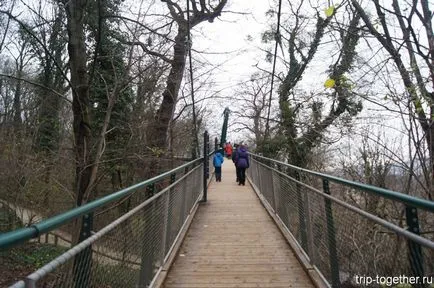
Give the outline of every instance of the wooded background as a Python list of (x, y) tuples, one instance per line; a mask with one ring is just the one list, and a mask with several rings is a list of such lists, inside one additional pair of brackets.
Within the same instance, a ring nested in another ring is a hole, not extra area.
[[(434, 39), (432, 25), (432, 6), (428, 0), (410, 1), (349, 0), (338, 3), (327, 1), (283, 1), (280, 15), (277, 1), (266, 11), (262, 11), (267, 23), (257, 35), (249, 35), (245, 43), (252, 43), (260, 38), (258, 65), (252, 67), (251, 76), (233, 89), (233, 99), (217, 94), (191, 93), (212, 86), (216, 80), (210, 76), (217, 67), (194, 56), (191, 79), (188, 53), (200, 40), (207, 27), (220, 25), (227, 15), (237, 15), (238, 19), (249, 16), (249, 11), (233, 11), (234, 3), (226, 0), (191, 1), (188, 15), (186, 1), (165, 0), (157, 1), (82, 0), (66, 1), (43, 0), (33, 1), (4, 0), (0, 7), (0, 199), (19, 206), (31, 208), (46, 216), (77, 206), (162, 172), (200, 154), (200, 136), (220, 111), (211, 101), (220, 98), (232, 109), (230, 133), (248, 143), (251, 150), (303, 167), (308, 167), (428, 199), (433, 200)], [(310, 88), (313, 78), (320, 85)], [(190, 30), (197, 33), (192, 42)], [(275, 56), (278, 64), (272, 69)]]

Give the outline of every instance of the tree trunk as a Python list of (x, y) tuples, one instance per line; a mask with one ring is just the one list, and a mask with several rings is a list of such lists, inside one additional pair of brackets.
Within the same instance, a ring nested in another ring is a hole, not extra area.
[[(36, 138), (35, 149), (45, 153), (44, 158), (50, 158), (48, 162), (51, 162), (52, 154), (56, 152), (58, 147), (60, 126), (59, 119), (59, 111), (61, 98), (54, 93), (48, 92), (44, 89), (39, 90), (40, 107), (38, 117), (38, 121), (39, 125)], [(54, 89), (55, 91), (64, 92), (64, 79), (61, 70), (54, 64), (55, 60), (59, 66), (63, 66), (62, 57), (64, 50), (63, 48), (66, 43), (62, 38), (61, 32), (64, 18), (63, 13), (59, 10), (53, 26), (53, 29), (49, 38), (49, 48), (54, 54), (54, 60), (53, 60), (47, 52), (40, 60), (43, 66), (42, 81), (43, 86)], [(40, 33), (43, 38), (46, 33), (46, 30)]]
[[(54, 158), (58, 150), (60, 137), (60, 129), (59, 112), (61, 105), (61, 98), (53, 92), (48, 92), (44, 89), (40, 89), (38, 95), (40, 106), (38, 117), (38, 128), (34, 148), (37, 152), (41, 152), (43, 161), (44, 171), (43, 180), (45, 184), (44, 201), (45, 207), (49, 207), (51, 184), (51, 172), (53, 168)], [(61, 34), (64, 17), (62, 12), (59, 8), (48, 42), (50, 51), (53, 51), (54, 60), (46, 53), (40, 60), (43, 66), (42, 79), (43, 86), (48, 87), (60, 92), (64, 92), (64, 79), (61, 71), (58, 67), (63, 65), (62, 57), (64, 50), (63, 48), (66, 43)], [(41, 36), (44, 37), (47, 31), (41, 31)], [(59, 66), (54, 65), (55, 60)]]
[(180, 23), (178, 29), (178, 33), (175, 39), (174, 52), (174, 56), (170, 72), (166, 83), (166, 87), (162, 95), (163, 97), (162, 102), (157, 112), (153, 126), (148, 135), (149, 146), (164, 150), (166, 150), (168, 143), (168, 135), (169, 125), (172, 119), (176, 104), (180, 87), (183, 77), (186, 60), (187, 48), (186, 50), (185, 40), (187, 36), (186, 24)]
[[(15, 133), (17, 134), (20, 128), (21, 124), (21, 81), (17, 79), (17, 83), (15, 89), (13, 104), (14, 110), (14, 125)], [(21, 78), (21, 71), (18, 71), (18, 78)]]
[(84, 19), (86, 0), (72, 0), (67, 2), (66, 6), (67, 20), (67, 27), (69, 39), (68, 48), (73, 98), (73, 126), (75, 150), (76, 169), (75, 182), (76, 202), (77, 206), (82, 205), (84, 194), (89, 185), (91, 173), (91, 167), (88, 162), (90, 155), (88, 155), (91, 145), (90, 141), (91, 135), (89, 108), (89, 92), (86, 49), (84, 30)]
[[(291, 164), (301, 167), (307, 167), (308, 158), (314, 147), (320, 144), (325, 131), (342, 114), (347, 111), (351, 114), (358, 113), (357, 104), (351, 99), (352, 93), (340, 83), (342, 77), (351, 67), (356, 54), (355, 50), (360, 36), (358, 26), (360, 16), (356, 12), (352, 18), (346, 32), (342, 36), (342, 43), (341, 54), (337, 62), (334, 66), (331, 72), (330, 78), (336, 80), (336, 84), (333, 95), (335, 100), (327, 116), (320, 121), (316, 120), (312, 123), (310, 128), (299, 137), (296, 120), (300, 106), (291, 105), (288, 95), (293, 92), (293, 89), (302, 76), (309, 62), (306, 59), (302, 67), (294, 57), (289, 64), (296, 67), (290, 67), (287, 75), (279, 90), (279, 102), (283, 126), (283, 132), (287, 140), (287, 144), (288, 156)], [(308, 59), (312, 59), (323, 36), (324, 30), (330, 18), (329, 16), (326, 20), (318, 20), (317, 28), (314, 40), (308, 54)], [(298, 71), (298, 75), (291, 75), (294, 70)], [(295, 42), (289, 44), (295, 46)], [(288, 79), (294, 79), (292, 80), (288, 82)], [(292, 41), (296, 41), (294, 37)]]
[(15, 134), (16, 137), (19, 138), (18, 134), (20, 130), (22, 122), (21, 115), (21, 104), (22, 84), (20, 79), (21, 79), (23, 75), (24, 61), (24, 55), (26, 43), (23, 43), (21, 47), (20, 54), (18, 57), (16, 65), (17, 67), (17, 77), (14, 96), (13, 102), (14, 116), (13, 118)]

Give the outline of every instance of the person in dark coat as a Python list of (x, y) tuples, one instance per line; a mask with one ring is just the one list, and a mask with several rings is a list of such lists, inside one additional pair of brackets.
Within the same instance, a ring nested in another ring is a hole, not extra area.
[(249, 167), (249, 155), (247, 151), (247, 148), (242, 144), (241, 144), (237, 151), (236, 162), (236, 166), (239, 171), (238, 173), (239, 185), (245, 185), (246, 175), (245, 175), (247, 167), (248, 169)]
[(239, 169), (237, 167), (236, 162), (236, 158), (238, 154), (238, 144), (234, 144), (234, 149), (232, 155), (232, 161), (234, 164), (236, 168), (236, 181), (238, 184), (239, 180)]
[(221, 168), (223, 161), (224, 163), (224, 158), (220, 152), (217, 152), (214, 156), (213, 160), (213, 164), (215, 168), (215, 172), (216, 180), (217, 182), (221, 182), (222, 168)]

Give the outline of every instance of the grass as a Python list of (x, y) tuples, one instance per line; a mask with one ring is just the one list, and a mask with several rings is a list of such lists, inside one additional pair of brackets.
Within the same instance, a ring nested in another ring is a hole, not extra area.
[(139, 276), (139, 270), (133, 269), (124, 265), (96, 265), (93, 276), (95, 278), (93, 279), (94, 283), (98, 283), (97, 286), (102, 287), (136, 287), (137, 283), (137, 280)]
[(9, 250), (0, 252), (0, 276), (0, 287), (3, 287), (11, 285), (17, 281), (21, 280), (26, 276), (30, 274), (55, 258), (67, 250), (67, 248), (61, 247), (56, 247), (52, 244), (26, 243), (26, 244), (13, 248)]
[(16, 263), (21, 263), (32, 266), (38, 269), (58, 256), (68, 249), (64, 247), (57, 247), (51, 244), (31, 243), (22, 249), (14, 249), (10, 250), (8, 254), (9, 254), (10, 260)]
[[(15, 247), (7, 251), (0, 252), (0, 287), (7, 287), (18, 281), (22, 280), (27, 276), (43, 266), (67, 250), (65, 247), (56, 247), (51, 244), (27, 243), (19, 247)], [(92, 281), (97, 287), (136, 287), (139, 275), (139, 270), (122, 264), (116, 265), (103, 264), (93, 262)], [(39, 284), (57, 284), (65, 282), (73, 281), (72, 276), (64, 269), (57, 269), (42, 279)]]

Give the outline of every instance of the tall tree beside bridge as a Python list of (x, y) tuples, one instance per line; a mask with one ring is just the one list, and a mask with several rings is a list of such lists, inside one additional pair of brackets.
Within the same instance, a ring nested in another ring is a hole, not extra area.
[[(421, 163), (427, 188), (425, 196), (430, 200), (434, 200), (434, 68), (434, 38), (432, 22), (433, 12), (429, 6), (429, 0), (401, 2), (396, 0), (392, 0), (392, 8), (386, 7), (377, 0), (367, 1), (365, 9), (358, 1), (352, 0), (351, 2), (356, 11), (360, 14), (366, 28), (372, 36), (374, 36), (391, 58), (396, 67), (406, 91), (394, 98), (394, 102), (403, 104), (413, 120), (418, 123), (423, 132), (421, 137), (411, 131), (411, 143), (417, 150), (418, 159)], [(368, 11), (375, 11), (376, 16), (369, 16)], [(395, 32), (398, 26), (401, 34)], [(425, 147), (421, 142), (427, 142)]]
[(167, 4), (171, 16), (178, 26), (173, 49), (173, 54), (172, 58), (167, 60), (170, 64), (171, 68), (166, 82), (166, 86), (162, 94), (162, 101), (156, 113), (154, 122), (148, 132), (148, 142), (150, 147), (165, 150), (168, 144), (168, 136), (169, 126), (173, 116), (186, 63), (186, 58), (190, 44), (187, 43), (188, 27), (192, 28), (205, 21), (213, 22), (213, 20), (221, 14), (223, 9), (227, 2), (227, 0), (212, 1), (208, 2), (191, 0), (190, 20), (188, 23), (185, 8), (181, 7), (181, 1), (161, 0)]
[[(121, 144), (124, 138), (124, 124), (130, 108), (128, 108), (131, 94), (127, 87), (130, 80), (129, 76), (132, 60), (131, 46), (129, 54), (123, 45), (113, 40), (118, 38), (112, 24), (116, 21), (106, 15), (118, 13), (117, 8), (120, 4), (116, 1), (96, 1), (77, 0), (64, 2), (67, 18), (69, 65), (71, 77), (71, 86), (73, 98), (73, 120), (74, 146), (76, 169), (75, 189), (77, 206), (87, 202), (97, 184), (98, 170), (104, 153), (108, 150), (112, 155), (114, 142), (118, 145), (123, 147), (125, 143)], [(87, 37), (94, 41), (93, 50), (88, 48)], [(127, 56), (125, 62), (122, 56)]]
[[(289, 162), (300, 167), (304, 167), (308, 164), (309, 156), (314, 148), (323, 142), (324, 135), (329, 127), (340, 117), (344, 115), (351, 118), (361, 111), (362, 107), (352, 90), (346, 75), (351, 69), (356, 55), (356, 48), (361, 34), (359, 26), (360, 15), (346, 3), (337, 7), (331, 6), (324, 12), (317, 9), (312, 17), (306, 16), (307, 1), (301, 0), (295, 3), (291, 2), (289, 7), (291, 18), (282, 22), (282, 34), (275, 36), (274, 30), (266, 32), (263, 36), (264, 41), (277, 40), (282, 48), (282, 53), (286, 56), (285, 63), (287, 69), (280, 78), (281, 82), (278, 92), (280, 115), (280, 123), (278, 131), (273, 135), (272, 139), (266, 139), (259, 148), (264, 153), (272, 157), (276, 156), (278, 152), (284, 152)], [(328, 33), (335, 33), (339, 35), (336, 42), (339, 48), (335, 62), (331, 64), (328, 73), (329, 80), (332, 84), (327, 91), (316, 97), (309, 95), (304, 95), (297, 87), (315, 56), (320, 49), (320, 45), (324, 42), (324, 36)], [(332, 24), (337, 10), (344, 9), (348, 19), (345, 27), (335, 31)], [(312, 31), (308, 31), (311, 27), (315, 27)], [(287, 48), (287, 52), (283, 51), (283, 47)]]

